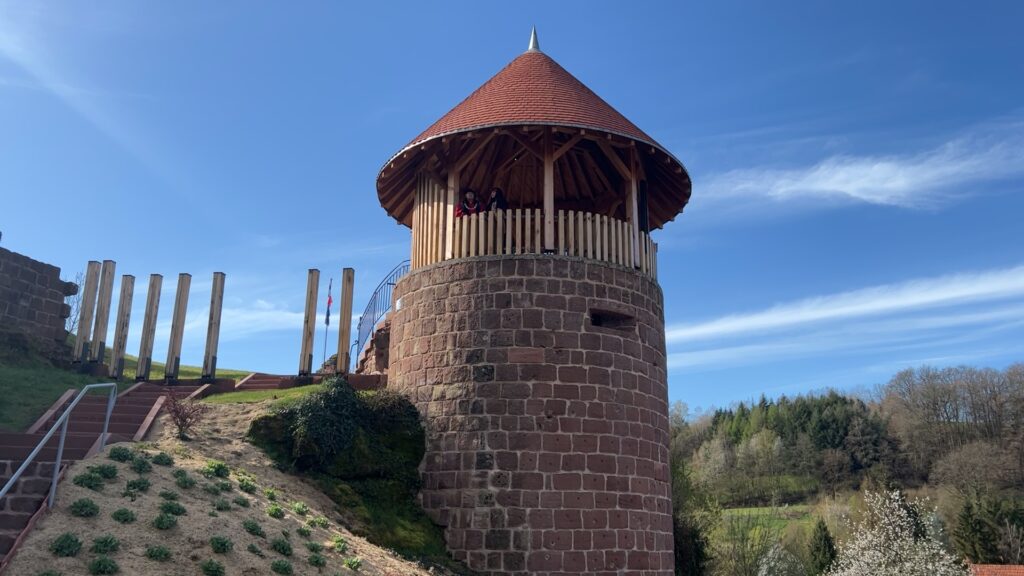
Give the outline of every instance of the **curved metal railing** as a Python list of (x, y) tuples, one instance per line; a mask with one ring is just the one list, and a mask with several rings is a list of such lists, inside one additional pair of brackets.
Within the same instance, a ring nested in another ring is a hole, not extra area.
[(362, 351), (372, 335), (377, 324), (391, 309), (393, 290), (398, 281), (410, 271), (410, 261), (406, 260), (394, 268), (380, 283), (372, 295), (364, 311), (359, 319), (354, 359), (358, 361), (358, 356)]

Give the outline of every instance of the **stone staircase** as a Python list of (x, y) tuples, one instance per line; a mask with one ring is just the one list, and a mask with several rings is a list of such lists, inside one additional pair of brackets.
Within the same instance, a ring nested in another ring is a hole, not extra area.
[[(59, 439), (59, 432), (51, 438), (8, 495), (0, 500), (0, 572), (6, 567), (12, 552), (45, 507), (45, 499), (49, 491)], [(201, 395), (206, 390), (199, 386), (166, 386), (149, 383), (140, 383), (119, 394), (109, 423), (107, 444), (124, 441), (141, 440), (149, 430), (163, 403), (165, 394), (170, 390), (183, 395)], [(107, 394), (85, 396), (71, 413), (62, 461), (64, 465), (83, 459), (98, 450), (107, 404)], [(77, 392), (72, 390), (63, 396), (35, 423), (25, 433), (0, 433), (0, 486), (4, 485), (44, 436)]]
[(278, 375), (262, 373), (253, 373), (248, 376), (237, 383), (235, 387), (235, 391), (252, 390), (269, 390), (290, 388), (295, 386), (296, 377), (287, 375)]

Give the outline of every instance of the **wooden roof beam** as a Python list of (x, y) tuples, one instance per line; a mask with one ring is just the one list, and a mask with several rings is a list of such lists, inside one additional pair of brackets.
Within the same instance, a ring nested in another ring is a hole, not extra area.
[(520, 144), (538, 158), (543, 159), (544, 155), (541, 146), (536, 142), (525, 137), (516, 131), (512, 130), (510, 131), (504, 131), (504, 133), (509, 135), (516, 139)]
[(575, 135), (553, 152), (553, 156), (554, 160), (558, 160), (561, 156), (567, 152), (574, 146), (583, 138), (583, 134), (581, 133)]
[(602, 151), (622, 178), (625, 180), (629, 180), (632, 176), (631, 172), (618, 155), (605, 140), (598, 139), (596, 142), (598, 146)]

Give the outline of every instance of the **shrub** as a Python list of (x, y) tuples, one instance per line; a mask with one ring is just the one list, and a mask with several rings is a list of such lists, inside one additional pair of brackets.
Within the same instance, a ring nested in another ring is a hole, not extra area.
[(281, 538), (277, 538), (271, 541), (271, 548), (276, 552), (284, 556), (291, 556), (293, 552), (291, 544), (285, 539)]
[(305, 516), (309, 511), (309, 507), (305, 503), (298, 501), (291, 503), (290, 508), (293, 512), (301, 516)]
[(187, 477), (188, 475), (187, 471), (179, 468), (172, 471), (172, 475), (174, 478), (178, 478)]
[(344, 554), (348, 550), (348, 546), (347, 542), (343, 537), (339, 535), (335, 535), (332, 539), (331, 544), (332, 549), (337, 553)]
[(305, 538), (309, 538), (311, 534), (311, 532), (307, 527), (301, 526), (295, 531), (299, 534), (299, 535)]
[(153, 520), (153, 526), (160, 530), (168, 530), (174, 528), (177, 524), (177, 517), (171, 514), (161, 513)]
[(104, 483), (103, 477), (96, 473), (92, 472), (80, 473), (73, 478), (73, 484), (95, 491), (101, 491), (103, 487)]
[(161, 513), (177, 516), (185, 515), (187, 512), (185, 507), (177, 501), (165, 501), (160, 504), (159, 509)]
[(224, 565), (217, 561), (212, 559), (209, 559), (200, 564), (200, 568), (204, 576), (224, 576), (225, 572)]
[(210, 408), (206, 404), (185, 398), (177, 394), (168, 393), (164, 403), (164, 407), (168, 414), (175, 429), (178, 439), (189, 440), (188, 434), (203, 418)]
[(209, 483), (204, 483), (202, 486), (202, 490), (207, 493), (214, 495), (219, 495), (221, 491), (217, 485)]
[(132, 460), (130, 467), (133, 471), (139, 474), (143, 474), (148, 473), (152, 471), (152, 465), (149, 461), (141, 457), (137, 457)]
[(231, 482), (227, 480), (223, 480), (215, 483), (218, 489), (222, 492), (229, 492), (233, 490), (233, 486)]
[(254, 520), (248, 519), (243, 521), (242, 525), (246, 532), (253, 535), (260, 537), (265, 537), (265, 532), (260, 524)]
[(303, 400), (288, 410), (292, 419), (292, 437), (294, 454), (300, 457), (299, 467), (306, 467), (313, 464), (325, 465), (350, 446), (356, 435), (358, 427), (358, 417), (361, 410), (360, 403), (353, 389), (341, 377), (326, 381), (324, 390), (306, 396)]
[(240, 490), (246, 493), (252, 494), (256, 491), (257, 487), (255, 483), (250, 478), (246, 477), (241, 477), (238, 481), (238, 485)]
[(210, 540), (211, 549), (216, 553), (221, 553), (221, 554), (230, 552), (233, 548), (233, 543), (229, 538), (222, 536), (213, 536)]
[(95, 502), (87, 498), (77, 500), (71, 504), (70, 511), (73, 516), (80, 517), (92, 517), (99, 513), (99, 509)]
[(90, 552), (100, 554), (106, 554), (118, 551), (120, 546), (119, 540), (115, 537), (111, 535), (104, 535), (94, 539)]
[(256, 544), (250, 543), (247, 547), (247, 551), (256, 555), (261, 558), (265, 556), (262, 550)]
[(219, 515), (216, 510), (211, 510), (208, 512), (208, 516), (213, 517), (219, 517)]
[(128, 462), (134, 458), (131, 450), (124, 446), (114, 446), (109, 450), (108, 457), (112, 460), (123, 463)]
[(250, 508), (250, 501), (246, 498), (242, 496), (237, 496), (231, 500), (236, 505), (243, 508)]
[(306, 548), (313, 553), (317, 553), (321, 552), (324, 548), (322, 544), (315, 542), (310, 541), (305, 543)]
[(268, 516), (277, 519), (282, 519), (285, 515), (284, 509), (280, 506), (276, 504), (271, 504), (266, 510)]
[(182, 470), (183, 474), (176, 477), (176, 486), (182, 489), (191, 489), (196, 485), (197, 481)]
[(231, 509), (231, 505), (229, 501), (223, 498), (220, 498), (214, 501), (214, 507), (216, 511), (228, 511)]
[(81, 541), (74, 535), (68, 532), (61, 535), (51, 542), (49, 549), (56, 557), (73, 557), (78, 554), (82, 547)]
[(313, 527), (326, 528), (329, 526), (329, 522), (327, 518), (323, 516), (317, 516), (307, 520), (307, 525)]
[(174, 464), (173, 458), (168, 454), (164, 452), (161, 452), (153, 456), (152, 463), (157, 465), (164, 466), (170, 466)]
[(87, 468), (88, 472), (96, 474), (106, 480), (110, 480), (116, 478), (118, 473), (117, 466), (110, 464), (102, 464), (98, 465), (90, 466)]
[(224, 462), (216, 460), (209, 460), (201, 470), (201, 474), (208, 478), (228, 478), (230, 474), (230, 469)]
[(287, 561), (282, 559), (278, 559), (271, 563), (271, 570), (276, 574), (288, 576), (293, 574), (293, 569), (291, 564)]
[(89, 573), (94, 576), (101, 575), (111, 575), (119, 572), (119, 566), (114, 560), (106, 556), (99, 556), (90, 562), (88, 566)]
[(135, 522), (136, 518), (135, 513), (130, 510), (126, 508), (122, 508), (114, 511), (111, 515), (112, 519), (119, 523), (123, 524), (127, 524)]
[(273, 488), (267, 488), (263, 490), (265, 496), (269, 501), (273, 502), (277, 500), (277, 491)]
[(177, 501), (179, 498), (179, 494), (175, 492), (167, 490), (162, 490), (159, 494), (160, 498), (169, 501)]
[(147, 492), (151, 486), (151, 482), (145, 478), (141, 477), (127, 481), (126, 486), (126, 491), (143, 492)]
[(327, 564), (326, 558), (319, 554), (313, 554), (309, 555), (308, 562), (311, 566), (319, 568), (323, 567)]
[(345, 558), (343, 562), (346, 567), (353, 571), (357, 571), (361, 568), (362, 564), (362, 560), (357, 557), (348, 557), (350, 558)]
[(171, 556), (171, 552), (166, 547), (160, 546), (150, 546), (145, 550), (145, 555), (148, 559), (160, 562), (163, 562), (169, 560)]

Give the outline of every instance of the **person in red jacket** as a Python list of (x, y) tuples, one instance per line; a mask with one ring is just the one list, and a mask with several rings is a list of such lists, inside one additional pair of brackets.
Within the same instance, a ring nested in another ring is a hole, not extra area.
[(477, 200), (475, 192), (471, 189), (466, 189), (463, 194), (463, 200), (456, 206), (455, 215), (457, 217), (461, 217), (478, 213), (483, 211), (483, 205)]

